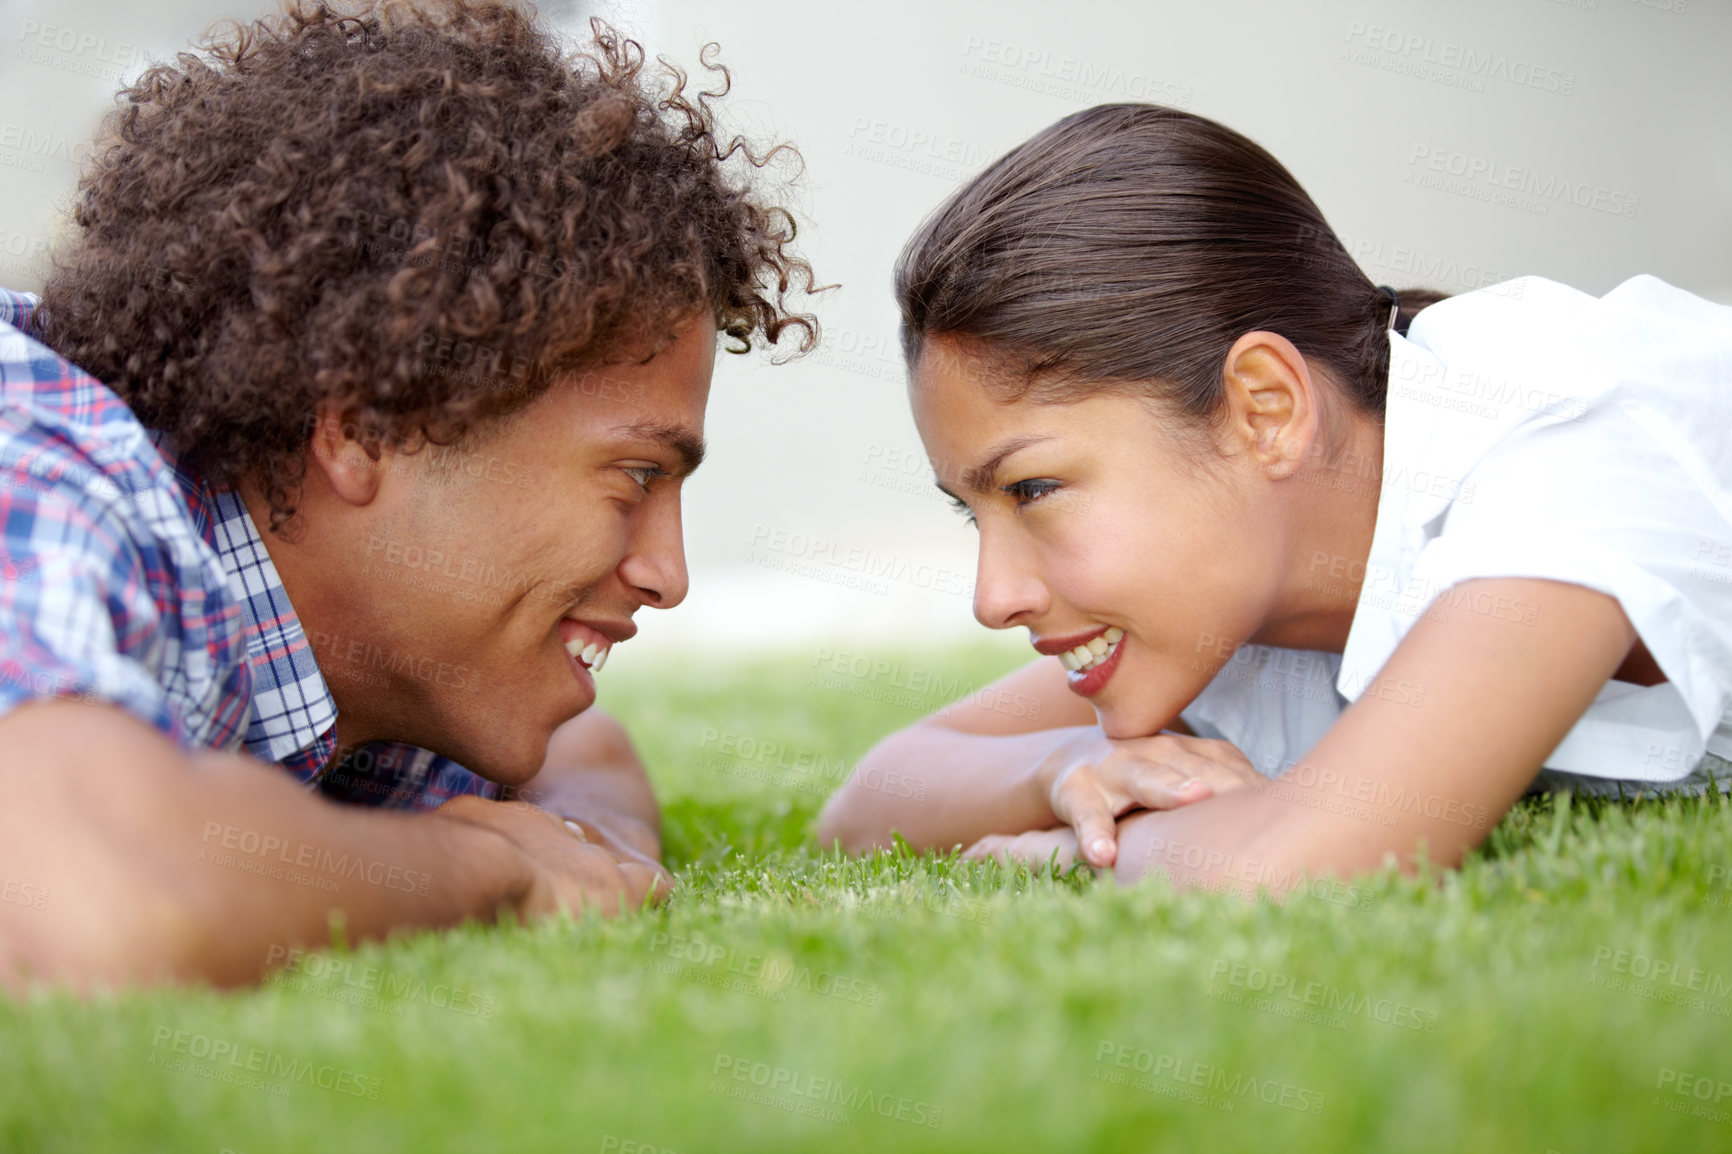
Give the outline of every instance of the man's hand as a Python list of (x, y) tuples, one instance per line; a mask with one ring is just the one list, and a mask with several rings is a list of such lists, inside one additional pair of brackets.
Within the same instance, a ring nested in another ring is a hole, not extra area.
[(582, 839), (607, 851), (621, 860), (635, 862), (665, 873), (659, 857), (659, 838), (642, 823), (617, 814), (592, 817), (579, 808), (571, 808), (558, 804), (556, 799), (550, 799), (536, 804), (563, 819), (569, 828)]
[(626, 858), (589, 841), (587, 832), (554, 814), (524, 802), (494, 802), (468, 796), (455, 798), (436, 811), (437, 818), (480, 826), (503, 836), (529, 866), (530, 882), (516, 902), (516, 912), (526, 918), (546, 917), (562, 909), (575, 913), (593, 906), (606, 916), (661, 900), (671, 892), (673, 880), (665, 870), (639, 853)]
[(615, 719), (592, 707), (558, 728), (551, 739), (546, 762), (536, 778), (507, 792), (507, 797), (524, 800), (561, 817), (576, 820), (587, 838), (621, 857), (660, 869), (660, 814), (644, 766), (628, 735)]
[(1055, 818), (1075, 832), (1069, 848), (1097, 869), (1113, 867), (1117, 857), (1116, 819), (1133, 809), (1170, 810), (1264, 780), (1241, 751), (1228, 742), (1163, 732), (1152, 737), (1116, 740), (1094, 730), (1054, 751), (1041, 768)]

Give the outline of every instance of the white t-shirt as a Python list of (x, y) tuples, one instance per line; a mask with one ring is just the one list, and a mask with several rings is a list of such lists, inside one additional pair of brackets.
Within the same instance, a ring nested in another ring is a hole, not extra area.
[[(1419, 616), (1479, 612), (1517, 623), (1533, 621), (1536, 606), (1467, 596), (1458, 584), (1475, 578), (1534, 577), (1580, 584), (1615, 597), (1668, 680), (1651, 688), (1611, 681), (1545, 763), (1548, 778), (1578, 786), (1687, 786), (1725, 776), (1732, 753), (1732, 311), (1643, 275), (1597, 299), (1544, 278), (1524, 278), (1447, 299), (1418, 313), (1406, 338), (1393, 333), (1378, 515), (1358, 606), (1342, 655), (1243, 646), (1181, 716), (1198, 734), (1233, 740), (1265, 774), (1278, 774), (1305, 754), (1350, 702), (1366, 691), (1420, 705), (1426, 687), (1378, 679), (1382, 666)], [(1318, 556), (1307, 580), (1342, 580), (1344, 561)]]

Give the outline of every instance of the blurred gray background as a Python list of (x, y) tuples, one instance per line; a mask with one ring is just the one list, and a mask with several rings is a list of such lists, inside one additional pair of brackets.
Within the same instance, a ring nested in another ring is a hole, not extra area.
[[(647, 617), (637, 651), (689, 646), (863, 653), (987, 636), (972, 620), (973, 534), (934, 492), (906, 408), (888, 275), (906, 236), (959, 182), (1032, 132), (1088, 104), (1140, 99), (1178, 105), (1225, 122), (1263, 144), (1295, 171), (1374, 279), (1460, 291), (1524, 274), (1541, 274), (1598, 294), (1643, 271), (1720, 302), (1732, 303), (1732, 0), (1246, 0), (1035, 3), (1000, 0), (904, 0), (795, 8), (762, 0), (640, 0), (587, 4), (544, 3), (543, 17), (577, 38), (597, 10), (691, 71), (702, 43), (716, 39), (735, 77), (729, 115), (741, 131), (795, 141), (807, 165), (796, 199), (806, 251), (823, 279), (843, 286), (817, 303), (825, 345), (805, 360), (770, 366), (762, 357), (721, 359), (710, 410), (711, 461), (687, 486), (687, 540), (694, 587), (684, 608)], [(0, 0), (0, 285), (35, 289), (89, 138), (119, 84), (224, 16), (249, 17), (275, 6), (252, 0)]]

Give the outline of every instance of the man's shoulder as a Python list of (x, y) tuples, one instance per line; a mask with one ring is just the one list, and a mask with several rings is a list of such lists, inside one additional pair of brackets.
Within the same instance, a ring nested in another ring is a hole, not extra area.
[(197, 517), (202, 488), (194, 477), (180, 469), (120, 396), (41, 341), (36, 325), (36, 297), (0, 288), (0, 487), (34, 493), (42, 503), (75, 507), (98, 519), (143, 519), (156, 535), (189, 527), (208, 541), (207, 527)]
[(40, 299), (34, 294), (17, 292), (0, 287), (0, 325), (5, 325), (23, 332), (29, 331), (34, 319), (34, 314)]
[(145, 430), (124, 400), (91, 375), (43, 343), (37, 325), (37, 298), (0, 288), (0, 407), (17, 425), (22, 417), (60, 429), (81, 430), (80, 443), (94, 433), (132, 449), (146, 437)]
[(196, 483), (177, 471), (121, 397), (38, 340), (33, 297), (0, 291), (0, 572), (11, 574), (0, 595), (0, 712), (38, 696), (69, 696), (114, 703), (184, 743), (227, 748), (236, 742), (249, 717), (251, 694), (245, 633), (208, 527), (197, 516)]

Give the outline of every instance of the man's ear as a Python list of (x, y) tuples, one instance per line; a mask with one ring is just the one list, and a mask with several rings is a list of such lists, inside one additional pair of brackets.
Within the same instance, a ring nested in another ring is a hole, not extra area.
[(336, 405), (327, 402), (319, 405), (309, 445), (309, 467), (319, 469), (331, 489), (341, 500), (357, 506), (367, 505), (375, 498), (387, 464), (381, 458), (380, 437), (374, 430), (347, 417)]
[(1229, 350), (1222, 367), (1227, 419), (1223, 431), (1232, 450), (1249, 452), (1271, 480), (1292, 477), (1308, 453), (1315, 450), (1323, 428), (1319, 382), (1311, 373), (1304, 357), (1289, 340), (1273, 332), (1255, 331), (1242, 335)]

